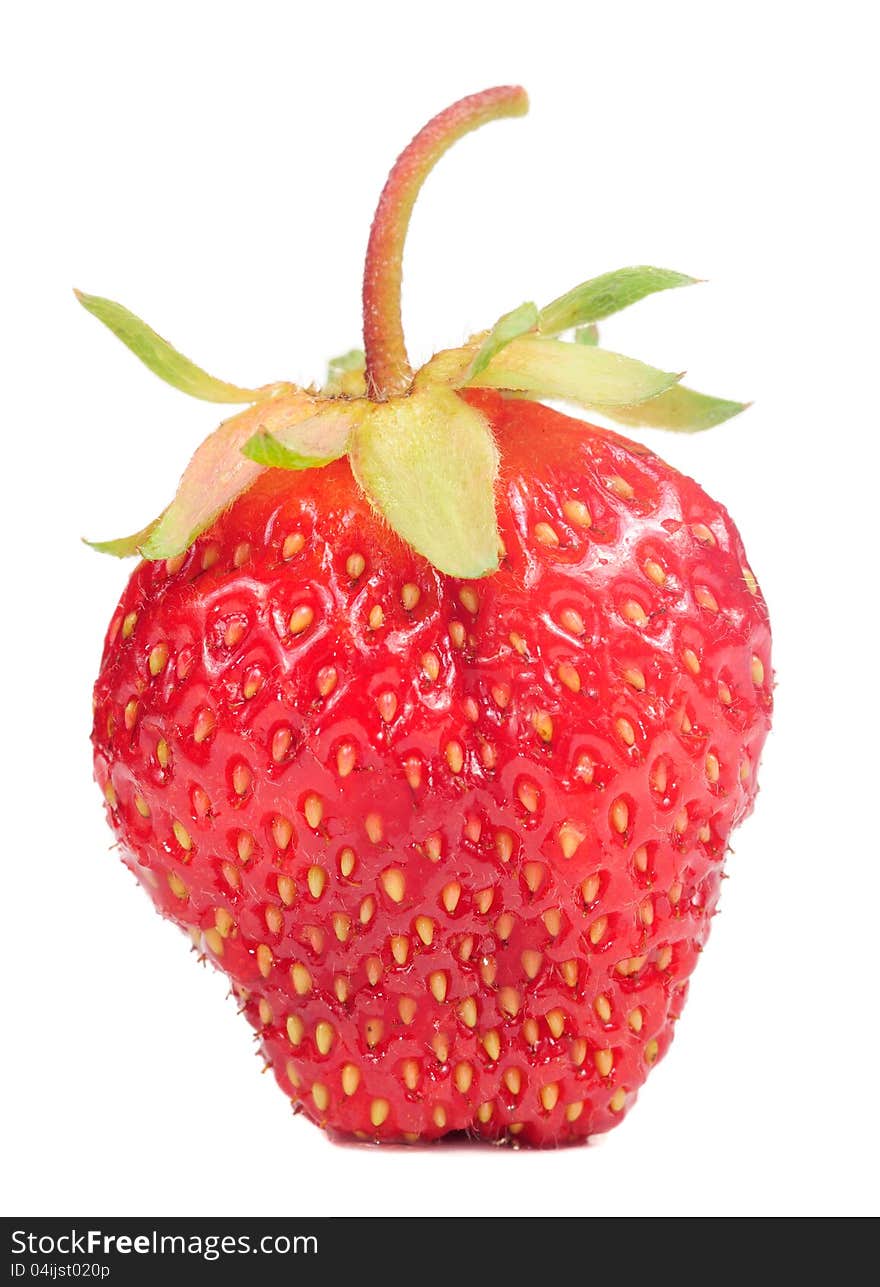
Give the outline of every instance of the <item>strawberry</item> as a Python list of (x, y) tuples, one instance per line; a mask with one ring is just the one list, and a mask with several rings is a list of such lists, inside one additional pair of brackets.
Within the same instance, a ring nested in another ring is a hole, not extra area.
[(595, 321), (649, 293), (692, 280), (657, 269), (625, 269), (585, 283), (541, 310), (525, 304), (473, 339), (411, 372), (399, 323), (400, 271), (408, 215), (424, 175), (455, 138), (486, 121), (526, 110), (523, 91), (502, 87), (461, 101), (430, 123), (399, 158), (381, 198), (368, 249), (364, 288), (365, 352), (337, 360), (322, 392), (281, 384), (250, 391), (208, 377), (120, 305), (85, 295), (80, 300), (168, 382), (212, 401), (251, 402), (200, 447), (163, 516), (133, 537), (98, 545), (114, 555), (143, 554), (111, 621), (95, 691), (94, 768), (124, 860), (157, 904), (230, 979), (284, 1093), (317, 1124), (364, 1139), (426, 1141), (454, 1131), (539, 1145), (581, 1140), (619, 1123), (669, 1042), (715, 910), (731, 829), (751, 810), (772, 704), (768, 613), (730, 516), (695, 484), (633, 441), (544, 407), (538, 397), (565, 397), (622, 423), (701, 430), (743, 408), (681, 387), (677, 378), (598, 347)]

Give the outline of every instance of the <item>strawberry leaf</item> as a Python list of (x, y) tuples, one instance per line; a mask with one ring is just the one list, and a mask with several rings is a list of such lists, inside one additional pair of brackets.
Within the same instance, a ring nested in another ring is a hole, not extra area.
[(494, 507), (494, 485), (498, 467), (498, 454), (485, 418), (448, 388), (438, 385), (415, 391), (411, 396), (372, 406), (353, 433), (349, 457), (354, 476), (370, 500), (397, 533), (442, 572), (459, 578), (482, 577), (498, 567), (500, 542)]
[(118, 338), (155, 374), (171, 386), (194, 397), (217, 403), (252, 403), (267, 395), (268, 390), (242, 388), (216, 379), (190, 361), (140, 319), (123, 306), (113, 301), (75, 291), (76, 296), (83, 307), (105, 325)]
[(91, 541), (84, 539), (84, 543), (97, 552), (103, 553), (120, 558), (130, 557), (140, 553), (145, 543), (155, 528), (159, 520), (154, 520), (145, 527), (131, 536), (104, 541)]
[(472, 361), (464, 378), (465, 382), (482, 372), (493, 358), (508, 344), (520, 336), (536, 328), (538, 320), (538, 311), (534, 303), (529, 302), (523, 304), (499, 318), (480, 346)]
[(623, 268), (586, 281), (544, 307), (539, 314), (538, 330), (545, 335), (554, 335), (584, 324), (595, 322), (617, 312), (655, 292), (696, 283), (697, 279), (673, 271), (647, 266)]
[(492, 360), (484, 371), (468, 382), (475, 387), (491, 387), (572, 401), (586, 406), (632, 404), (654, 397), (672, 386), (681, 378), (679, 374), (664, 372), (633, 359), (594, 346), (536, 338), (513, 340)]
[(741, 413), (751, 404), (715, 398), (695, 391), (679, 384), (652, 398), (633, 405), (597, 407), (602, 413), (615, 422), (635, 427), (653, 427), (685, 433), (699, 432), (721, 423)]
[(294, 471), (323, 466), (345, 455), (354, 424), (363, 418), (367, 407), (355, 403), (347, 404), (341, 403), (330, 407), (303, 421), (271, 433), (262, 427), (240, 448), (248, 459), (262, 466), (280, 468)]

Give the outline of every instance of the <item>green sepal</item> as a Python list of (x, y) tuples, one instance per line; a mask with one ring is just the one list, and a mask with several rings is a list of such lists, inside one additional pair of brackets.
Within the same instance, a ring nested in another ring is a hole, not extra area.
[(179, 352), (144, 322), (122, 305), (113, 301), (75, 291), (75, 295), (84, 308), (105, 325), (152, 372), (171, 386), (196, 398), (217, 403), (253, 403), (269, 394), (271, 389), (247, 389), (221, 381), (210, 375)]
[(500, 317), (486, 337), (477, 351), (464, 376), (463, 383), (466, 383), (484, 370), (492, 359), (510, 342), (528, 332), (536, 329), (538, 321), (538, 311), (535, 303), (527, 302)]
[(365, 370), (365, 355), (362, 349), (353, 349), (329, 361), (323, 392), (328, 396), (337, 396), (343, 394), (351, 396), (362, 396), (366, 393)]
[(658, 291), (694, 284), (699, 280), (677, 272), (648, 266), (622, 268), (586, 281), (554, 300), (539, 312), (538, 329), (544, 335), (555, 335), (575, 327), (601, 320)]
[(632, 427), (650, 427), (685, 433), (699, 432), (713, 427), (739, 414), (752, 404), (717, 398), (697, 392), (679, 383), (657, 396), (634, 405), (617, 405), (597, 408), (612, 421)]
[(494, 506), (494, 487), (500, 459), (486, 419), (448, 387), (433, 384), (408, 396), (373, 406), (354, 430), (348, 457), (357, 482), (394, 531), (440, 571), (457, 578), (479, 578), (497, 569), (501, 547)]
[(345, 455), (353, 429), (366, 413), (366, 405), (358, 403), (347, 404), (340, 401), (299, 423), (271, 434), (262, 428), (246, 441), (241, 450), (248, 459), (260, 465), (294, 471), (324, 466)]
[(151, 522), (138, 532), (126, 537), (103, 541), (90, 541), (83, 537), (83, 542), (95, 551), (119, 558), (131, 557), (141, 552), (144, 545), (154, 530), (159, 520), (158, 519)]
[(580, 344), (597, 347), (599, 343), (599, 331), (596, 325), (591, 323), (580, 327), (575, 330), (574, 337), (574, 342)]
[(630, 358), (597, 347), (550, 339), (526, 338), (512, 341), (492, 360), (484, 371), (469, 382), (474, 387), (488, 387), (533, 393), (546, 398), (557, 398), (592, 407), (599, 405), (629, 405), (660, 394), (677, 382), (682, 375), (662, 371)]

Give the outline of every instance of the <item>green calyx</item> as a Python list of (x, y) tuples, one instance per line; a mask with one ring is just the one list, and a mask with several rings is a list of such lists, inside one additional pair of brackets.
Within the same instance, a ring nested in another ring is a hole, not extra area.
[[(693, 284), (695, 278), (649, 266), (625, 268), (585, 281), (539, 310), (532, 302), (520, 305), (462, 346), (440, 352), (400, 386), (401, 373), (409, 370), (399, 328), (399, 292), (381, 290), (382, 261), (368, 261), (364, 303), (378, 299), (365, 330), (367, 353), (354, 349), (331, 362), (321, 391), (283, 383), (248, 389), (212, 378), (121, 305), (77, 292), (77, 299), (156, 374), (177, 389), (207, 401), (252, 404), (225, 422), (201, 444), (183, 474), (174, 499), (154, 522), (128, 538), (92, 543), (95, 549), (112, 555), (165, 559), (181, 554), (268, 468), (307, 471), (347, 456), (355, 481), (392, 529), (445, 575), (475, 579), (496, 571), (501, 547), (495, 512), (495, 487), (503, 442), (495, 443), (487, 419), (456, 392), (469, 388), (490, 388), (530, 399), (559, 399), (596, 412), (622, 425), (659, 427), (681, 432), (700, 432), (741, 412), (746, 404), (711, 397), (681, 386), (680, 377), (601, 347), (596, 323), (656, 292)], [(410, 174), (423, 155), (428, 168), (443, 150), (444, 128), (452, 141), (480, 123), (524, 111), (525, 97), (516, 87), (505, 87), (460, 101), (424, 129), (402, 155), (384, 191), (376, 222), (410, 218), (411, 196), (395, 197), (395, 175)], [(395, 245), (393, 271), (399, 280), (402, 234), (374, 230), (371, 246)], [(398, 353), (393, 361), (381, 359), (382, 309), (389, 310), (388, 326)], [(389, 388), (382, 387), (376, 373), (389, 372)], [(406, 208), (396, 217), (394, 201)]]

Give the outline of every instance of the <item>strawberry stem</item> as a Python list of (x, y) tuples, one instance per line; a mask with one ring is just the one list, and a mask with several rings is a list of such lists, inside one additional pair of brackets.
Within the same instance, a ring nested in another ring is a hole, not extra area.
[(366, 256), (363, 289), (364, 343), (368, 389), (371, 397), (379, 401), (408, 392), (413, 377), (405, 345), (401, 314), (402, 264), (404, 245), (413, 208), (424, 180), (442, 156), (459, 138), (493, 120), (526, 114), (529, 100), (521, 86), (502, 86), (463, 98), (432, 119), (415, 137), (398, 158), (381, 193), (371, 229)]

